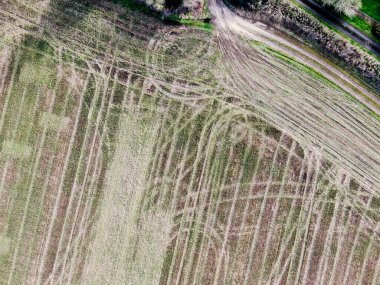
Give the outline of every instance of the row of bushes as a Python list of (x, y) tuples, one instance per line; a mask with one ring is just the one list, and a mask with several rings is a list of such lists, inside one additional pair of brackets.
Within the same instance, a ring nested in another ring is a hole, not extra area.
[(328, 29), (320, 22), (296, 6), (286, 1), (280, 0), (230, 0), (228, 4), (234, 8), (235, 12), (241, 16), (255, 21), (259, 21), (292, 34), (300, 38), (317, 49), (338, 64), (344, 67), (352, 69), (356, 75), (362, 78), (376, 89), (380, 91), (380, 63), (375, 59), (356, 47), (340, 36)]

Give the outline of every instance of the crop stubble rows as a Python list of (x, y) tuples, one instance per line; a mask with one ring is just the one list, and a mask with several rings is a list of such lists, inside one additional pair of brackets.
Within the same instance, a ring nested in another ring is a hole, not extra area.
[[(3, 38), (0, 60), (1, 98), (0, 134), (2, 145), (0, 171), (0, 235), (7, 247), (0, 250), (0, 284), (118, 284), (122, 282), (152, 284), (251, 284), (271, 282), (307, 283), (311, 280), (326, 284), (353, 282), (377, 283), (379, 279), (378, 207), (379, 197), (376, 173), (379, 160), (376, 152), (379, 130), (378, 123), (363, 106), (345, 96), (337, 87), (303, 72), (257, 45), (244, 46), (244, 56), (220, 38), (198, 30), (164, 26), (156, 20), (133, 12), (119, 13), (110, 3), (101, 3), (84, 12), (79, 4), (69, 3), (63, 12), (54, 2), (43, 11), (25, 1), (14, 1), (1, 11), (1, 20), (20, 28), (23, 37)], [(356, 137), (362, 135), (362, 149), (356, 158), (347, 142)], [(349, 125), (349, 132), (335, 139), (333, 135)], [(227, 63), (232, 73), (215, 68)], [(17, 142), (20, 146), (6, 150), (7, 143)], [(333, 107), (337, 111), (331, 117), (327, 112)], [(280, 97), (289, 96), (286, 104)], [(241, 77), (244, 70), (250, 77)], [(337, 158), (331, 159), (333, 150)]]

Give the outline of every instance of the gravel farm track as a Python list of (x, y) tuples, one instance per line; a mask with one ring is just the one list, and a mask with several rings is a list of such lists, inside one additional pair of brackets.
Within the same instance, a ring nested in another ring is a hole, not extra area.
[(0, 0), (0, 284), (60, 284), (145, 284), (175, 285), (222, 284), (250, 285), (261, 284), (380, 284), (380, 95), (299, 42), (261, 23), (252, 23), (234, 14), (219, 0), (210, 0), (209, 7), (214, 27), (212, 31), (191, 27), (167, 25), (155, 17), (121, 7), (107, 0), (88, 5), (72, 0)]

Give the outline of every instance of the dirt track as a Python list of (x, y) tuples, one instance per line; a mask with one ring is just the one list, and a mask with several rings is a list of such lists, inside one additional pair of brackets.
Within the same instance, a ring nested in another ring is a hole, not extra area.
[[(286, 130), (306, 146), (312, 146), (318, 148), (328, 158), (340, 165), (365, 185), (379, 193), (380, 185), (380, 155), (378, 151), (380, 147), (380, 129), (379, 122), (375, 115), (369, 114), (369, 107), (375, 114), (379, 114), (379, 109), (366, 101), (365, 96), (380, 104), (379, 96), (371, 93), (342, 72), (306, 50), (267, 31), (262, 24), (249, 22), (232, 13), (220, 0), (213, 0), (210, 4), (210, 10), (214, 18), (219, 44), (225, 58), (225, 68), (227, 75), (235, 82), (234, 91), (238, 96), (244, 95), (248, 104), (252, 104), (272, 123), (280, 129)], [(331, 86), (317, 86), (311, 78), (305, 73), (293, 74), (285, 69), (282, 61), (255, 50), (248, 44), (247, 40), (257, 41), (284, 53), (304, 64), (310, 66), (340, 88), (335, 88)], [(358, 101), (349, 100), (350, 95)]]

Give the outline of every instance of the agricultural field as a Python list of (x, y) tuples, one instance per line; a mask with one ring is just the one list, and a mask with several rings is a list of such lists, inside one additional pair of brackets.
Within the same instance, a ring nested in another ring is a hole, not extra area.
[(380, 91), (372, 89), (298, 41), (260, 23), (251, 23), (234, 14), (218, 0), (210, 0), (208, 4), (213, 25), (211, 29), (182, 25), (171, 25), (154, 16), (109, 1), (39, 0), (0, 1), (0, 284), (72, 284), (185, 285), (222, 284), (250, 285), (261, 284), (380, 284)]

